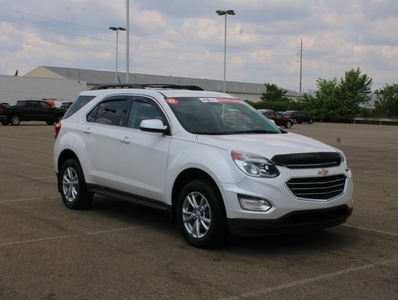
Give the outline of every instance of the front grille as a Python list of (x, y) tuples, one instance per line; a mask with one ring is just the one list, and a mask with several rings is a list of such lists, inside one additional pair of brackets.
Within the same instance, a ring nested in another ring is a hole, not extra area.
[(286, 184), (288, 188), (297, 198), (327, 200), (331, 199), (343, 193), (346, 179), (345, 175), (341, 174), (341, 175), (328, 176), (303, 178), (293, 178), (289, 180)]

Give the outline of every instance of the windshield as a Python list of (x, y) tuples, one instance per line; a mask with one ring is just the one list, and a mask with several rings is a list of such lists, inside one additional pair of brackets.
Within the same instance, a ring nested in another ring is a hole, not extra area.
[(213, 135), (230, 134), (259, 133), (280, 133), (279, 128), (248, 104), (241, 100), (229, 98), (206, 98), (181, 97), (177, 98), (168, 98), (167, 102), (183, 127), (189, 132), (196, 134), (215, 134)]

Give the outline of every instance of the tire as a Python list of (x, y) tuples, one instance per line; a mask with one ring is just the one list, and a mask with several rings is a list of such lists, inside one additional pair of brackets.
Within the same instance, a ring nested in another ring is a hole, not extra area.
[(10, 123), (7, 121), (1, 121), (1, 124), (3, 125), (7, 125)]
[(299, 123), (297, 121), (297, 119), (293, 119), (293, 123), (295, 124)]
[(287, 122), (285, 127), (287, 128), (291, 128), (293, 124), (289, 121)]
[(10, 117), (10, 121), (11, 125), (19, 125), (21, 120), (20, 121), (20, 117), (17, 115), (13, 115)]
[(210, 181), (201, 179), (202, 180), (194, 180), (190, 182), (182, 189), (178, 199), (177, 212), (177, 218), (179, 227), (186, 241), (193, 246), (200, 248), (210, 248), (215, 246), (225, 239), (228, 235), (225, 213), (225, 209), (220, 195), (217, 189)]
[(312, 118), (311, 118), (308, 123), (311, 124), (315, 123), (314, 122)]
[(87, 188), (83, 173), (81, 167), (79, 163), (76, 159), (68, 159), (63, 165), (59, 174), (58, 178), (58, 182), (60, 189), (62, 198), (65, 205), (69, 208), (78, 210), (82, 209), (86, 209), (91, 203), (93, 199), (93, 193), (89, 192)]

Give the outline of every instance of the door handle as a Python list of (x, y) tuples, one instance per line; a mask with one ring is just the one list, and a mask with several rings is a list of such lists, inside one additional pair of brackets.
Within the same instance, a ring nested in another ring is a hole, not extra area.
[(125, 144), (129, 144), (130, 143), (130, 139), (126, 136), (121, 140), (121, 143)]

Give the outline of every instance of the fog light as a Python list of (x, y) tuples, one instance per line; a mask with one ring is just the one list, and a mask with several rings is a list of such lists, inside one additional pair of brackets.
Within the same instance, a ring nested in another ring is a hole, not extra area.
[(267, 200), (263, 199), (251, 198), (239, 195), (239, 201), (242, 208), (242, 209), (252, 211), (258, 211), (263, 212), (267, 211), (272, 208), (272, 206)]

